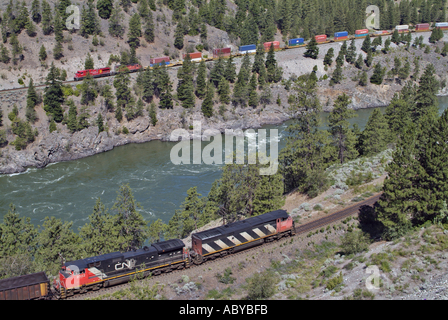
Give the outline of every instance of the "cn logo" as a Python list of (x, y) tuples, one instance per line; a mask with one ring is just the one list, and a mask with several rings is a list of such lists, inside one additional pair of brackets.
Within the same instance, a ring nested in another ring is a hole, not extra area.
[(126, 262), (120, 262), (115, 265), (115, 270), (121, 270), (125, 268), (125, 267), (129, 269), (133, 269), (135, 266), (135, 260), (133, 259), (129, 260), (124, 261)]

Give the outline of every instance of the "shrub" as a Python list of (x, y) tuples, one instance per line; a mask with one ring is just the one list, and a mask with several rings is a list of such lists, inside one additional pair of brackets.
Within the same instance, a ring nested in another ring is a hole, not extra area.
[(344, 235), (341, 240), (341, 246), (340, 246), (342, 250), (346, 255), (359, 253), (368, 249), (370, 242), (369, 238), (361, 231), (355, 231), (353, 232), (349, 232)]
[(262, 273), (257, 273), (252, 277), (248, 279), (248, 288), (247, 286), (248, 294), (248, 299), (262, 299), (271, 297), (275, 292), (276, 277), (273, 272), (268, 270)]
[(226, 284), (233, 284), (233, 282), (237, 279), (233, 277), (231, 277), (232, 272), (233, 273), (230, 267), (228, 267), (227, 269), (226, 267), (224, 274), (222, 275), (219, 273), (216, 274), (216, 278), (217, 278), (219, 282)]
[(129, 131), (127, 127), (123, 126), (122, 133), (125, 134), (129, 134)]
[(339, 274), (339, 275), (333, 278), (328, 280), (327, 283), (326, 287), (328, 290), (332, 290), (335, 289), (343, 283), (343, 276), (341, 271)]

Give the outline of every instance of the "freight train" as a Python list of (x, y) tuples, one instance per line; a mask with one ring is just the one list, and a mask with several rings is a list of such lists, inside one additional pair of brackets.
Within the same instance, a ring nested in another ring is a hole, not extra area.
[[(83, 80), (89, 73), (93, 78), (112, 76), (120, 72), (134, 72), (158, 66), (176, 66), (182, 64), (182, 61), (173, 63), (167, 55), (165, 57), (151, 58), (149, 67), (144, 67), (138, 64), (128, 65), (126, 70), (123, 65), (117, 67), (112, 71), (109, 67), (103, 68), (78, 71), (74, 77), (74, 81)], [(391, 35), (394, 31), (387, 30), (383, 30), (372, 32), (368, 29), (355, 30), (355, 35), (348, 35), (348, 31), (335, 32), (332, 39), (325, 34), (313, 36), (317, 44), (321, 44), (348, 40), (362, 38), (366, 37), (367, 35), (375, 37), (380, 36)], [(213, 57), (203, 57), (202, 52), (189, 53), (191, 61), (196, 62), (200, 62), (201, 60), (210, 61), (224, 57), (237, 56), (256, 53), (257, 47), (256, 44), (244, 45), (239, 47), (237, 52), (232, 55), (230, 47), (213, 49)], [(437, 28), (444, 30), (448, 30), (448, 22), (437, 22), (432, 29), (429, 23), (416, 24), (412, 30), (409, 25), (398, 25), (394, 28), (400, 33), (407, 32), (427, 32)], [(272, 45), (275, 50), (291, 49), (305, 46), (309, 43), (304, 41), (304, 38), (296, 38), (288, 40), (286, 47), (280, 47), (280, 41), (264, 42), (263, 44), (265, 51), (268, 51)], [(188, 55), (183, 54), (183, 60)]]
[(295, 235), (295, 226), (292, 217), (284, 210), (277, 210), (264, 214), (203, 231), (191, 235), (192, 248), (188, 250), (182, 240), (175, 239), (154, 243), (149, 246), (127, 252), (114, 252), (64, 263), (59, 272), (58, 278), (54, 280), (53, 286), (49, 289), (49, 281), (44, 272), (36, 274), (0, 280), (0, 300), (42, 299), (55, 297), (61, 299), (92, 290), (96, 290), (127, 282), (137, 275), (145, 277), (151, 274), (156, 275), (190, 267), (191, 264), (199, 265), (207, 261), (245, 250), (249, 248), (286, 237)]

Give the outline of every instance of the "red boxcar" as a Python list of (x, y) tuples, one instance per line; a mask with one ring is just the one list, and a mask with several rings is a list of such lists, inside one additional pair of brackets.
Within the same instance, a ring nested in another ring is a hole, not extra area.
[(213, 58), (225, 57), (229, 57), (231, 54), (231, 48), (229, 47), (225, 48), (221, 48), (213, 49)]
[(89, 74), (94, 78), (108, 76), (111, 74), (110, 69), (110, 68), (106, 67), (108, 68), (93, 69), (78, 71), (75, 76), (74, 79), (76, 81), (80, 80), (84, 78)]
[[(202, 53), (200, 52), (196, 52), (192, 53), (189, 53), (191, 61), (192, 60), (201, 60), (202, 56)], [(183, 54), (183, 58), (184, 60), (187, 54)]]
[(315, 38), (316, 42), (325, 42), (327, 38), (327, 35), (323, 34), (325, 35), (316, 35)]
[(425, 31), (429, 30), (430, 25), (428, 24), (430, 23), (424, 23), (420, 24), (416, 24), (416, 26), (415, 30), (418, 31)]
[(266, 51), (268, 51), (270, 48), (272, 44), (274, 46), (274, 50), (276, 50), (280, 49), (280, 42), (278, 41), (275, 41), (271, 42), (266, 42), (263, 44)]

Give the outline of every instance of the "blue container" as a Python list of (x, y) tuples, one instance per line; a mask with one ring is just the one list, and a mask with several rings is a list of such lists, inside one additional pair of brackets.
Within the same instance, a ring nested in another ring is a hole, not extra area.
[(358, 38), (366, 37), (367, 36), (367, 32), (366, 34), (355, 34), (355, 37)]
[(239, 51), (243, 51), (256, 50), (256, 45), (254, 44), (250, 45), (246, 45), (242, 46), (239, 47)]
[(338, 32), (334, 33), (334, 37), (343, 37), (348, 36), (348, 32), (346, 31), (341, 31), (343, 32)]
[[(156, 65), (162, 66), (162, 62), (158, 63), (152, 64), (150, 64), (150, 68), (151, 67), (158, 66)], [(165, 65), (169, 65), (170, 63), (170, 61), (166, 62), (165, 61)]]
[(293, 46), (300, 45), (304, 43), (304, 38), (298, 38), (294, 39), (290, 39), (289, 42), (289, 46)]

